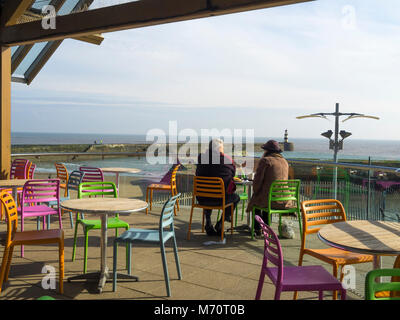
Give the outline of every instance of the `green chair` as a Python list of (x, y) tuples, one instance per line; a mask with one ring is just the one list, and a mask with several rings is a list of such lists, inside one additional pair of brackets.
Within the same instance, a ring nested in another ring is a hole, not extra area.
[[(399, 292), (400, 290), (400, 278), (394, 279), (394, 277), (400, 277), (400, 269), (377, 269), (371, 271), (367, 273), (365, 281), (365, 300), (400, 300)], [(384, 276), (392, 276), (392, 282), (382, 282), (380, 283), (376, 282), (376, 278)], [(389, 291), (391, 294), (378, 294), (385, 291)], [(397, 294), (395, 293), (397, 290)]]
[[(279, 214), (279, 236), (282, 237), (281, 224), (281, 218), (283, 214), (287, 214), (296, 213), (298, 218), (300, 231), (300, 235), (302, 235), (302, 231), (300, 209), (299, 193), (301, 180), (297, 179), (292, 179), (290, 180), (275, 180), (271, 185), (269, 193), (268, 206), (267, 208), (260, 207), (258, 206), (254, 206), (252, 212), (252, 217), (251, 238), (254, 239), (255, 210), (257, 209), (268, 214), (268, 225), (272, 224), (271, 223), (271, 218), (272, 214)], [(286, 209), (272, 209), (273, 202), (277, 202), (278, 201), (294, 201), (294, 206)]]
[(170, 198), (166, 203), (165, 203), (160, 216), (159, 225), (157, 229), (148, 229), (130, 228), (114, 240), (113, 271), (113, 291), (116, 292), (117, 280), (117, 254), (118, 244), (126, 244), (126, 248), (129, 253), (129, 256), (127, 260), (127, 265), (128, 275), (124, 275), (125, 277), (137, 279), (137, 277), (131, 275), (131, 255), (132, 243), (140, 242), (143, 243), (152, 243), (157, 244), (160, 246), (166, 289), (168, 297), (171, 296), (168, 271), (165, 248), (165, 243), (171, 238), (175, 257), (175, 261), (179, 280), (182, 278), (174, 228), (174, 210), (177, 199), (181, 195), (180, 193)]
[[(84, 182), (80, 183), (78, 190), (78, 198), (80, 199), (85, 197), (100, 196), (111, 196), (115, 198), (118, 198), (116, 185), (112, 182), (94, 181), (96, 182)], [(75, 259), (78, 225), (82, 225), (85, 238), (84, 249), (84, 274), (87, 270), (87, 261), (88, 239), (88, 232), (91, 230), (101, 229), (101, 219), (95, 220), (83, 219), (78, 212), (76, 218), (72, 257), (72, 261), (76, 260)], [(116, 229), (115, 232), (116, 238), (118, 235), (118, 228), (124, 228), (125, 230), (129, 229), (129, 224), (123, 221), (118, 218), (118, 214), (116, 214), (115, 217), (108, 219), (108, 229)]]
[[(245, 204), (248, 199), (248, 194), (246, 190), (246, 185), (243, 185), (243, 192), (239, 193), (240, 200), (242, 203), (242, 209), (241, 220), (243, 220), (244, 216), (245, 208)], [(235, 227), (237, 226), (238, 212), (238, 206), (236, 206), (235, 219)]]

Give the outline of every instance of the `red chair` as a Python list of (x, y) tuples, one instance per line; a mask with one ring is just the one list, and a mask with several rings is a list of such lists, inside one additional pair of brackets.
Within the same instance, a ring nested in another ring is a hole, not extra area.
[[(276, 287), (274, 300), (280, 300), (281, 291), (319, 291), (319, 300), (323, 300), (323, 291), (341, 291), (341, 299), (345, 301), (346, 292), (341, 283), (323, 267), (318, 265), (312, 266), (284, 266), (282, 250), (280, 242), (277, 236), (271, 228), (265, 224), (261, 217), (257, 216), (254, 218), (260, 223), (262, 231), (264, 235), (264, 256), (255, 299), (259, 301), (261, 294), (266, 274)], [(268, 266), (269, 261), (273, 266)]]

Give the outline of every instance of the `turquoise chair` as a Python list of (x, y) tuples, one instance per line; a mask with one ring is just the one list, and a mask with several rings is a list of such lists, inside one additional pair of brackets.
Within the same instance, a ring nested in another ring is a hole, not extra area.
[[(178, 276), (178, 280), (182, 279), (174, 228), (174, 208), (177, 200), (180, 195), (180, 193), (172, 197), (164, 204), (160, 217), (158, 229), (147, 229), (131, 228), (123, 233), (123, 234), (114, 240), (113, 267), (113, 291), (116, 292), (117, 280), (117, 254), (118, 244), (122, 243), (126, 245), (129, 256), (127, 260), (128, 277), (131, 275), (131, 253), (132, 243), (137, 242), (147, 243), (147, 242), (159, 244), (160, 248), (167, 294), (169, 298), (171, 295), (168, 271), (165, 250), (165, 243), (170, 239), (172, 239), (174, 253)], [(130, 277), (138, 279), (133, 276)]]
[[(252, 215), (252, 219), (251, 238), (254, 239), (255, 209), (259, 209), (261, 212), (265, 211), (268, 215), (268, 225), (271, 225), (271, 218), (272, 214), (279, 214), (279, 236), (282, 237), (281, 225), (281, 218), (283, 214), (287, 214), (296, 213), (299, 223), (300, 235), (302, 235), (301, 217), (300, 208), (299, 193), (301, 180), (297, 179), (291, 179), (289, 180), (275, 180), (271, 185), (269, 193), (268, 206), (267, 208), (257, 206), (253, 206)], [(293, 201), (294, 205), (293, 207), (285, 209), (273, 209), (272, 204), (277, 201)]]
[[(94, 181), (92, 182), (83, 182), (79, 185), (78, 192), (78, 198), (80, 199), (84, 197), (93, 196), (111, 196), (115, 198), (118, 198), (116, 185), (112, 182)], [(101, 219), (95, 220), (83, 219), (78, 212), (76, 218), (72, 257), (72, 261), (76, 260), (75, 259), (76, 250), (77, 234), (78, 226), (82, 225), (84, 233), (85, 238), (84, 249), (84, 273), (86, 273), (87, 269), (88, 236), (88, 232), (91, 230), (101, 229)], [(129, 227), (129, 224), (119, 219), (118, 214), (117, 214), (112, 218), (108, 218), (108, 229), (115, 229), (115, 236), (118, 237), (118, 228), (123, 228), (128, 231)]]

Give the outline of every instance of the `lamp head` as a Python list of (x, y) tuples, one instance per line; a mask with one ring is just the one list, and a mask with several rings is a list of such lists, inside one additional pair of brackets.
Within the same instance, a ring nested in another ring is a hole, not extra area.
[(331, 130), (329, 130), (323, 133), (321, 133), (321, 135), (329, 139), (330, 139), (333, 133), (333, 131)]
[(341, 130), (339, 133), (342, 138), (343, 139), (344, 139), (352, 135), (352, 133), (348, 132), (344, 131), (346, 130)]

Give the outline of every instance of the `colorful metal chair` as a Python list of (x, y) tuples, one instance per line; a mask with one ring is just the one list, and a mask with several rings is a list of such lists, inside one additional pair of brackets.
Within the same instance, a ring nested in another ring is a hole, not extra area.
[(28, 179), (29, 171), (29, 165), (30, 161), (27, 159), (14, 159), (11, 164), (10, 173), (10, 179)]
[[(80, 199), (84, 197), (93, 196), (110, 196), (116, 198), (118, 197), (117, 192), (116, 185), (112, 182), (94, 181), (96, 182), (84, 182), (80, 183), (78, 191), (78, 198)], [(82, 219), (79, 213), (77, 213), (76, 218), (73, 247), (72, 260), (73, 262), (75, 259), (76, 250), (77, 234), (78, 226), (82, 225), (84, 233), (85, 238), (84, 247), (84, 268), (83, 272), (86, 273), (87, 269), (88, 241), (88, 232), (91, 230), (101, 229), (101, 220)], [(118, 214), (117, 214), (112, 218), (108, 218), (108, 229), (115, 229), (115, 236), (118, 237), (118, 228), (123, 228), (127, 230), (129, 229), (129, 224), (119, 219)], [(85, 180), (86, 173), (83, 178)]]
[[(233, 217), (233, 213), (234, 203), (225, 204), (225, 188), (224, 181), (218, 177), (214, 177), (194, 176), (193, 181), (193, 191), (192, 202), (189, 225), (187, 236), (187, 239), (190, 240), (190, 236), (192, 220), (194, 208), (203, 208), (202, 227), (202, 232), (204, 232), (204, 209), (214, 209), (221, 210), (222, 212), (221, 241), (223, 241), (224, 237), (225, 208), (231, 207), (231, 217)], [(202, 197), (216, 199), (216, 200), (221, 199), (221, 205), (202, 205), (199, 203), (197, 203), (196, 197)], [(233, 234), (233, 218), (231, 218), (231, 234)]]
[[(264, 255), (256, 295), (255, 299), (260, 300), (266, 274), (276, 288), (274, 299), (279, 301), (282, 292), (287, 291), (319, 291), (319, 300), (323, 300), (323, 291), (341, 290), (341, 299), (345, 301), (346, 295), (346, 291), (340, 282), (321, 266), (317, 265), (313, 266), (284, 266), (283, 261), (283, 255), (281, 245), (277, 236), (271, 228), (265, 224), (260, 215), (254, 218), (260, 223), (262, 231), (264, 235)], [(269, 261), (274, 266), (268, 266)]]
[[(336, 279), (338, 275), (338, 268), (341, 267), (340, 281), (343, 281), (343, 266), (348, 265), (370, 262), (373, 263), (373, 256), (371, 255), (355, 253), (348, 251), (346, 251), (332, 247), (320, 249), (310, 248), (306, 247), (307, 236), (316, 233), (325, 225), (337, 222), (346, 221), (346, 215), (344, 207), (340, 201), (333, 199), (321, 199), (317, 200), (308, 200), (301, 203), (302, 218), (303, 224), (303, 233), (298, 266), (302, 265), (304, 255), (309, 255), (332, 265), (333, 269), (333, 275)], [(334, 292), (334, 299), (337, 299), (337, 292)], [(296, 298), (297, 294), (295, 291), (294, 298)]]
[(64, 164), (60, 163), (55, 163), (57, 178), (60, 179), (60, 188), (64, 190), (64, 197), (68, 196), (67, 195), (67, 184), (68, 178), (69, 176), (68, 171)]
[(180, 194), (178, 194), (170, 198), (164, 205), (160, 217), (158, 229), (146, 229), (132, 228), (126, 231), (114, 240), (113, 274), (113, 291), (116, 291), (117, 281), (117, 254), (118, 244), (126, 244), (129, 255), (127, 261), (127, 265), (128, 275), (131, 275), (131, 252), (132, 244), (136, 242), (146, 243), (148, 242), (161, 245), (160, 246), (166, 289), (169, 298), (171, 295), (170, 284), (165, 249), (165, 243), (170, 239), (172, 239), (173, 248), (174, 252), (177, 271), (179, 281), (182, 277), (174, 229), (174, 216), (173, 212), (177, 200)]
[[(79, 186), (82, 181), (85, 173), (78, 170), (74, 170), (69, 175), (66, 189), (67, 193), (65, 197), (60, 197), (60, 202), (71, 199), (71, 191), (76, 191), (77, 195), (78, 194)], [(61, 209), (61, 213), (67, 212), (69, 213), (71, 228), (75, 228), (74, 227), (72, 212)], [(57, 206), (57, 201), (53, 201), (48, 204), (51, 206)]]
[[(301, 180), (295, 179), (291, 180), (275, 180), (271, 185), (268, 197), (268, 207), (264, 208), (257, 206), (253, 206), (252, 217), (253, 221), (251, 231), (251, 238), (254, 239), (254, 227), (255, 209), (266, 212), (268, 215), (268, 224), (271, 225), (271, 220), (272, 214), (279, 214), (279, 225), (278, 230), (280, 238), (282, 235), (281, 224), (282, 226), (282, 215), (287, 214), (296, 214), (299, 222), (299, 226), (300, 234), (302, 234), (302, 229), (300, 213), (300, 206), (299, 193)], [(275, 209), (273, 208), (275, 204), (282, 201), (291, 201), (293, 205), (287, 208), (283, 209)]]
[[(400, 300), (400, 254), (395, 261), (392, 269), (379, 269), (373, 270), (366, 275), (365, 284), (365, 300)], [(383, 276), (391, 276), (391, 283), (376, 283), (376, 278)]]
[(64, 233), (62, 229), (43, 230), (39, 230), (18, 232), (18, 216), (17, 207), (15, 202), (11, 195), (4, 191), (0, 192), (0, 200), (3, 207), (4, 205), (7, 218), (7, 235), (5, 241), (5, 246), (0, 273), (0, 293), (2, 288), (2, 284), (7, 281), (11, 264), (14, 246), (22, 245), (30, 245), (53, 244), (58, 244), (59, 250), (59, 292), (63, 294), (64, 262)]
[[(158, 190), (165, 191), (169, 191), (173, 197), (178, 194), (176, 182), (176, 175), (178, 170), (181, 165), (179, 164), (175, 164), (160, 181), (159, 183), (149, 185), (146, 190), (146, 200), (149, 204), (150, 210), (152, 209), (153, 191)], [(176, 210), (180, 211), (179, 210), (179, 201), (176, 202), (176, 208), (174, 209), (174, 213), (176, 216)], [(146, 208), (146, 214), (148, 214), (148, 208)], [(149, 198), (150, 195), (150, 200)]]
[[(21, 205), (18, 210), (21, 214), (21, 231), (24, 232), (24, 219), (31, 217), (42, 217), (44, 218), (51, 215), (58, 215), (59, 224), (59, 228), (62, 229), (62, 223), (61, 212), (59, 204), (60, 200), (59, 192), (60, 190), (59, 186), (60, 182), (59, 179), (46, 179), (42, 180), (34, 180), (28, 181), (24, 184), (21, 200)], [(54, 209), (47, 204), (54, 201), (57, 205)], [(43, 219), (43, 229), (46, 229), (46, 219)], [(24, 256), (24, 247), (21, 245), (21, 255)]]

